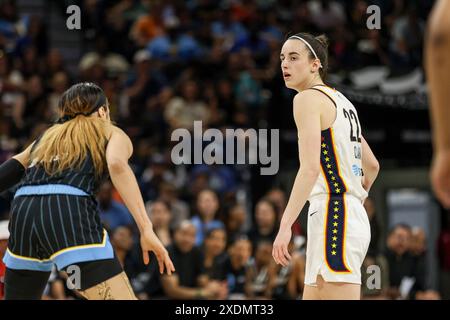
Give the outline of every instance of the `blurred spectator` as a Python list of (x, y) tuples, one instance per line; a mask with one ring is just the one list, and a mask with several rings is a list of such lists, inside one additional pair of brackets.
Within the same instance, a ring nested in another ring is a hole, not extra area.
[(413, 255), (417, 257), (423, 258), (425, 257), (426, 249), (426, 237), (425, 233), (423, 229), (418, 227), (416, 227), (411, 230), (411, 234), (410, 251)]
[(425, 288), (425, 271), (423, 267), (418, 261), (410, 252), (410, 246), (412, 234), (411, 227), (404, 224), (399, 224), (394, 227), (388, 235), (386, 257), (388, 262), (389, 274), (389, 281), (390, 287), (387, 293), (390, 298), (395, 299), (418, 299), (422, 298)]
[(226, 281), (224, 270), (224, 264), (226, 260), (227, 256), (225, 253), (226, 243), (226, 234), (225, 229), (219, 228), (209, 230), (206, 234), (203, 249), (204, 260), (203, 264), (205, 272), (209, 279), (222, 281)]
[(274, 241), (278, 231), (277, 228), (277, 211), (276, 206), (272, 202), (267, 199), (262, 199), (256, 204), (255, 211), (255, 224), (252, 228), (248, 233), (248, 238), (252, 243), (255, 250), (259, 242), (264, 241), (272, 242)]
[(109, 230), (113, 230), (120, 226), (130, 226), (134, 223), (131, 215), (126, 207), (112, 198), (113, 191), (113, 187), (111, 182), (107, 181), (101, 185), (97, 196), (99, 205), (100, 217), (102, 221)]
[(412, 69), (421, 64), (422, 58), (422, 47), (424, 30), (425, 26), (424, 22), (419, 19), (417, 10), (414, 6), (407, 11), (406, 15), (399, 18), (395, 21), (392, 27), (392, 37), (390, 45), (393, 61), (393, 65), (397, 68)]
[(190, 61), (199, 58), (203, 52), (201, 47), (192, 33), (191, 30), (181, 30), (179, 19), (175, 15), (172, 18), (166, 21), (164, 25), (166, 32), (151, 39), (147, 46), (147, 48), (154, 58), (164, 61), (175, 61), (173, 60)]
[(56, 267), (53, 267), (46, 287), (42, 296), (42, 300), (63, 300), (74, 299), (66, 294), (66, 288), (65, 281), (67, 278), (60, 274)]
[(163, 182), (160, 184), (159, 195), (159, 199), (160, 199), (168, 203), (170, 206), (172, 214), (171, 227), (177, 226), (180, 222), (189, 218), (189, 207), (187, 203), (178, 198), (178, 191), (173, 183)]
[(172, 218), (172, 214), (170, 204), (162, 200), (157, 200), (152, 202), (149, 209), (149, 216), (152, 222), (155, 233), (162, 242), (164, 246), (169, 246), (172, 242), (170, 230), (170, 226)]
[(51, 110), (49, 110), (48, 105), (47, 97), (42, 79), (39, 75), (36, 74), (29, 77), (27, 82), (25, 85), (25, 94), (20, 96), (14, 107), (13, 113), (16, 126), (29, 134), (36, 123), (49, 121), (52, 117)]
[(149, 51), (142, 49), (135, 53), (133, 60), (134, 62), (134, 66), (133, 70), (129, 75), (125, 83), (125, 87), (124, 94), (127, 99), (126, 102), (127, 114), (133, 117), (138, 114), (142, 115), (143, 107), (149, 98), (159, 95), (167, 85), (167, 78), (158, 69), (154, 67), (154, 63), (152, 63), (152, 57)]
[(235, 45), (229, 50), (232, 52), (243, 52), (247, 51), (252, 54), (259, 58), (263, 58), (264, 56), (268, 55), (269, 49), (269, 45), (267, 41), (258, 30), (258, 26), (256, 23), (252, 23), (249, 27), (248, 33), (236, 41)]
[(48, 103), (49, 107), (48, 108), (51, 115), (54, 116), (58, 115), (58, 106), (59, 100), (64, 91), (65, 91), (69, 88), (70, 82), (69, 75), (66, 73), (61, 71), (54, 74), (51, 80), (51, 91), (49, 94)]
[(130, 36), (135, 42), (138, 47), (143, 47), (149, 43), (152, 39), (165, 33), (164, 23), (164, 19), (167, 17), (163, 13), (164, 8), (162, 3), (156, 2), (150, 6), (147, 14), (139, 17), (134, 23), (131, 29)]
[(358, 48), (361, 52), (361, 61), (358, 62), (361, 67), (367, 66), (382, 65), (389, 65), (389, 54), (387, 48), (387, 44), (383, 40), (380, 30), (373, 29), (375, 30), (368, 30), (365, 37), (361, 39), (358, 43)]
[(244, 238), (239, 238), (232, 243), (228, 250), (229, 258), (226, 260), (224, 268), (227, 280), (228, 290), (229, 295), (227, 299), (237, 299), (241, 300), (245, 298), (245, 294), (246, 272), (251, 257), (252, 247), (251, 243), (248, 239)]
[(166, 295), (170, 298), (175, 299), (210, 299), (224, 297), (226, 294), (226, 286), (216, 281), (209, 281), (205, 273), (203, 266), (203, 262), (201, 252), (195, 245), (195, 238), (196, 230), (194, 225), (188, 221), (183, 221), (175, 231), (174, 236), (174, 241), (172, 245), (168, 247), (169, 254), (175, 266), (176, 272), (170, 276), (165, 274), (161, 277), (162, 286)]
[(416, 260), (417, 268), (419, 272), (423, 272), (425, 276), (424, 279), (424, 290), (416, 293), (415, 299), (420, 300), (435, 300), (440, 299), (439, 293), (434, 290), (430, 289), (428, 282), (428, 276), (431, 271), (427, 269), (426, 258), (426, 235), (424, 230), (419, 227), (413, 228), (411, 233), (410, 252), (414, 256)]
[(19, 36), (19, 30), (20, 23), (19, 18), (19, 14), (17, 10), (16, 1), (11, 0), (7, 0), (0, 3), (0, 34), (2, 42), (0, 43), (11, 53), (15, 48), (16, 42)]
[[(80, 61), (79, 66), (82, 72), (84, 72), (86, 79), (91, 79), (89, 74), (89, 70), (98, 65), (103, 68), (107, 75), (122, 74), (127, 72), (130, 66), (126, 59), (120, 54), (108, 51), (109, 46), (107, 40), (104, 36), (99, 36), (95, 42), (95, 51), (88, 52), (82, 57)], [(99, 82), (94, 75), (93, 80)]]
[[(361, 294), (361, 298), (365, 300), (380, 300), (389, 299), (388, 293), (389, 287), (389, 269), (388, 262), (384, 255), (380, 253), (376, 255), (371, 255), (367, 254), (363, 262), (361, 269), (362, 280)], [(379, 278), (374, 279), (373, 277), (369, 279), (369, 277), (373, 276), (379, 269)], [(377, 283), (381, 286), (379, 288), (375, 286)]]
[(127, 268), (126, 264), (129, 252), (130, 252), (133, 246), (133, 232), (131, 228), (127, 226), (119, 226), (115, 227), (111, 233), (111, 243), (114, 249), (115, 254), (123, 268), (126, 270)]
[(245, 289), (246, 295), (248, 299), (267, 299), (271, 297), (271, 293), (269, 290), (269, 272), (268, 270), (271, 263), (273, 263), (272, 252), (272, 242), (260, 241), (257, 245), (255, 252), (254, 262), (247, 268)]
[(442, 299), (450, 299), (450, 211), (447, 211), (445, 218), (446, 223), (444, 225), (440, 233), (438, 240), (438, 253), (441, 273), (440, 274), (441, 291)]
[(282, 189), (278, 188), (272, 188), (266, 193), (265, 198), (269, 200), (276, 206), (277, 210), (277, 220), (280, 221), (283, 214), (286, 206), (287, 204), (286, 194), (285, 193)]
[(316, 27), (322, 32), (331, 30), (339, 25), (341, 25), (345, 22), (346, 18), (345, 13), (341, 4), (337, 1), (316, 0), (308, 1), (308, 7), (311, 14), (311, 20)]
[(145, 168), (142, 174), (139, 179), (140, 188), (141, 188), (144, 200), (144, 201), (153, 200), (157, 198), (159, 189), (161, 183), (166, 182), (170, 182), (174, 180), (174, 174), (169, 170), (168, 166), (168, 162), (162, 154), (153, 154), (149, 162), (149, 166)]
[(57, 270), (56, 266), (54, 266), (50, 274), (47, 285), (44, 291), (42, 298), (44, 300), (85, 300), (85, 298), (76, 290), (69, 289), (67, 285), (68, 281), (68, 275), (66, 272)]
[(239, 204), (235, 204), (228, 209), (225, 221), (226, 221), (226, 228), (228, 244), (232, 243), (244, 234), (245, 234), (244, 228), (246, 220), (247, 214), (245, 207)]
[(0, 300), (3, 300), (4, 296), (4, 279), (6, 268), (3, 262), (3, 257), (6, 251), (9, 236), (8, 225), (8, 221), (0, 221)]
[(243, 51), (239, 53), (240, 63), (239, 62), (241, 70), (236, 77), (234, 88), (237, 104), (244, 110), (248, 112), (253, 111), (253, 112), (262, 106), (265, 101), (264, 96), (262, 93), (263, 88), (259, 80), (256, 78), (254, 73), (255, 65), (253, 58), (250, 51), (243, 50)]
[(208, 106), (205, 103), (199, 96), (199, 90), (198, 83), (195, 81), (190, 79), (184, 81), (179, 85), (180, 89), (179, 95), (172, 98), (168, 103), (165, 110), (165, 118), (169, 124), (172, 130), (178, 128), (185, 128), (189, 130), (193, 130), (194, 121), (202, 121), (204, 126), (208, 126), (209, 114)]
[(195, 243), (198, 247), (203, 244), (204, 238), (207, 231), (214, 228), (224, 228), (223, 223), (219, 220), (217, 220), (217, 216), (219, 209), (219, 200), (217, 194), (213, 191), (209, 189), (205, 189), (200, 192), (197, 197), (196, 204), (196, 214), (192, 218), (192, 222), (195, 227), (196, 231)]
[(203, 189), (203, 183), (197, 184), (199, 178), (201, 182), (204, 182), (206, 186), (212, 189), (219, 194), (223, 194), (224, 198), (229, 197), (235, 190), (238, 184), (235, 170), (230, 166), (214, 164), (210, 165), (204, 164), (200, 164), (198, 165), (194, 165), (191, 171), (190, 181), (191, 191), (195, 195), (198, 191), (198, 189)]
[(18, 94), (24, 84), (24, 78), (19, 69), (13, 68), (13, 61), (4, 51), (0, 49), (0, 86), (2, 94), (1, 98), (2, 104), (12, 104), (13, 100)]
[(41, 71), (45, 74), (45, 77), (49, 79), (53, 77), (56, 73), (61, 72), (66, 72), (65, 67), (64, 60), (61, 51), (55, 48), (53, 49), (52, 49), (48, 52), (45, 70)]
[(305, 254), (294, 250), (294, 243), (291, 241), (288, 248), (292, 258), (289, 262), (288, 266), (285, 267), (277, 264), (273, 261), (269, 264), (268, 273), (268, 283), (267, 294), (269, 298), (276, 299), (281, 299), (288, 300), (301, 298), (304, 286), (305, 266)]
[(216, 18), (211, 25), (211, 30), (214, 40), (218, 42), (222, 47), (226, 51), (232, 48), (238, 39), (244, 38), (248, 36), (248, 32), (243, 24), (233, 19), (230, 8), (225, 8), (224, 10), (220, 10)]

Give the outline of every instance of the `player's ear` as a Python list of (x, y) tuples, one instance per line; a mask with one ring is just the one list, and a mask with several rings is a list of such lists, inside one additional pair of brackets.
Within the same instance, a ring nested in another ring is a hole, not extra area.
[(103, 106), (99, 108), (97, 112), (99, 116), (99, 117), (104, 118), (106, 118), (108, 113), (106, 108), (107, 107)]
[(322, 66), (322, 65), (319, 59), (315, 59), (312, 63), (312, 72), (318, 72), (319, 70)]

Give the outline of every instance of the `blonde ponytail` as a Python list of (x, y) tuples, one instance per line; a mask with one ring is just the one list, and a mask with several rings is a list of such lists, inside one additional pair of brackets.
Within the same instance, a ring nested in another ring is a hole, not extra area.
[(112, 124), (110, 120), (94, 116), (78, 115), (72, 119), (63, 123), (54, 125), (46, 131), (34, 149), (30, 157), (31, 161), (44, 167), (46, 172), (51, 175), (60, 173), (65, 170), (71, 168), (79, 168), (90, 153), (97, 175), (100, 176), (106, 171), (106, 159), (105, 161), (106, 146), (111, 132)]

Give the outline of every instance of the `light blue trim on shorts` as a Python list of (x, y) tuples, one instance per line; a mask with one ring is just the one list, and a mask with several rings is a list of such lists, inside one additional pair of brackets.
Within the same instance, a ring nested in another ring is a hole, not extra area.
[(79, 196), (89, 196), (86, 192), (78, 188), (69, 185), (59, 184), (49, 184), (45, 185), (34, 185), (24, 186), (18, 189), (13, 197), (15, 198), (19, 196), (45, 195), (57, 194), (61, 194)]
[(41, 260), (34, 258), (20, 256), (10, 252), (9, 248), (5, 253), (3, 260), (7, 268), (11, 269), (50, 272), (54, 264), (56, 264), (58, 271), (70, 265), (82, 262), (110, 259), (114, 258), (114, 253), (113, 248), (110, 242), (108, 234), (104, 230), (104, 238), (102, 243), (77, 246), (63, 249), (52, 255), (49, 259)]
[(69, 249), (66, 251), (59, 254), (53, 258), (54, 263), (57, 265), (58, 271), (70, 265), (82, 262), (110, 259), (114, 258), (114, 251), (109, 239), (108, 235), (106, 234), (105, 242), (102, 246), (94, 247), (87, 245), (86, 248), (74, 248), (73, 250)]
[(6, 267), (10, 269), (23, 270), (39, 271), (46, 272), (52, 272), (53, 262), (49, 260), (45, 261), (40, 261), (33, 259), (24, 259), (20, 257), (11, 254), (9, 250), (4, 253), (3, 261)]

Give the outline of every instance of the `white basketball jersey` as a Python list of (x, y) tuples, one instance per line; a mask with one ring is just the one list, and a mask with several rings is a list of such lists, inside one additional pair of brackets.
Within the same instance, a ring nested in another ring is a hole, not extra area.
[(361, 128), (357, 112), (353, 104), (340, 92), (330, 87), (322, 85), (313, 86), (313, 89), (321, 91), (329, 97), (335, 104), (337, 111), (336, 119), (330, 128), (321, 132), (321, 172), (311, 192), (310, 197), (321, 194), (329, 194), (332, 196), (340, 196), (346, 194), (350, 194), (356, 197), (362, 201), (367, 197), (367, 192), (362, 186), (362, 180), (363, 172), (362, 167), (361, 132)]

